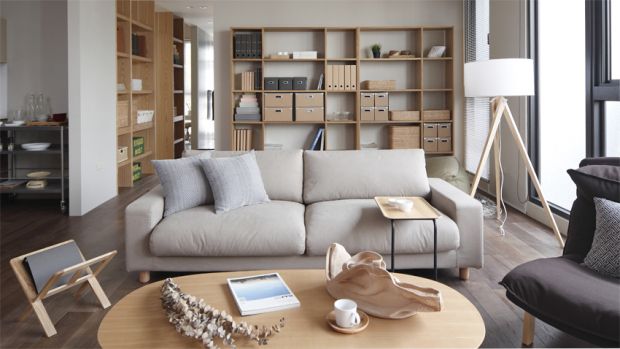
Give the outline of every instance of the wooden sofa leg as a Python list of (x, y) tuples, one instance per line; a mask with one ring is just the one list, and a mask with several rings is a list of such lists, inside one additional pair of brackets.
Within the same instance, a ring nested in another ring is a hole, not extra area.
[(148, 271), (143, 271), (139, 273), (139, 281), (142, 283), (148, 283), (150, 280), (150, 272)]
[(528, 313), (529, 312), (524, 312), (523, 323), (522, 344), (525, 346), (532, 346), (534, 338), (535, 326), (535, 317)]
[(464, 281), (470, 280), (469, 279), (469, 268), (459, 268), (459, 278)]

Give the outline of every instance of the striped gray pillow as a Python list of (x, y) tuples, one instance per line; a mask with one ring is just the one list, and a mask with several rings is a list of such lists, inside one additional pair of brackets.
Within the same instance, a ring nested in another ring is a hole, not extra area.
[(170, 160), (154, 160), (152, 161), (163, 188), (165, 198), (164, 205), (164, 217), (180, 211), (201, 205), (213, 203), (213, 195), (207, 179), (201, 166), (200, 160), (211, 157), (209, 153), (204, 153), (198, 156)]
[(219, 213), (245, 206), (263, 203), (270, 201), (267, 195), (259, 168), (257, 164), (254, 150), (249, 153), (234, 157), (202, 159), (200, 161), (213, 192), (215, 211)]
[(611, 277), (620, 278), (620, 203), (598, 197), (594, 197), (594, 201), (596, 212), (596, 227), (591, 248), (584, 260), (584, 264), (591, 269), (595, 270), (600, 273)]

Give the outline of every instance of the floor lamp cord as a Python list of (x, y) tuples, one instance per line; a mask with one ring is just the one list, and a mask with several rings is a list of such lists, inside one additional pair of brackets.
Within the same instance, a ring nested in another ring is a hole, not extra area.
[(502, 163), (501, 148), (502, 150), (501, 127), (498, 131), (498, 147), (500, 150), (498, 155), (498, 159), (500, 172), (500, 192), (495, 195), (499, 195), (500, 201), (500, 213), (498, 221), (500, 222), (499, 228), (499, 232), (501, 236), (505, 236), (505, 232), (504, 227), (508, 215), (505, 203), (504, 202), (503, 197), (504, 175)]

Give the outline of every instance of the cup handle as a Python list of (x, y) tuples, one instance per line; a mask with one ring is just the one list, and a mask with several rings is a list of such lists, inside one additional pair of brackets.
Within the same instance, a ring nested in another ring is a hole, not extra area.
[(355, 312), (356, 313), (351, 314), (351, 318), (350, 320), (353, 326), (356, 326), (360, 324), (361, 320), (359, 313)]

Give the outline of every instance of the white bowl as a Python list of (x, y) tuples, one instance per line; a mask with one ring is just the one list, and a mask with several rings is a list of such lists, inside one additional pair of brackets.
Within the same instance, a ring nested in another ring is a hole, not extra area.
[(50, 147), (51, 143), (25, 143), (21, 145), (22, 148), (29, 151), (39, 151), (48, 149)]
[(396, 204), (396, 205), (398, 208), (400, 210), (404, 212), (409, 212), (412, 210), (414, 203), (413, 205), (413, 201), (405, 199), (400, 199)]

